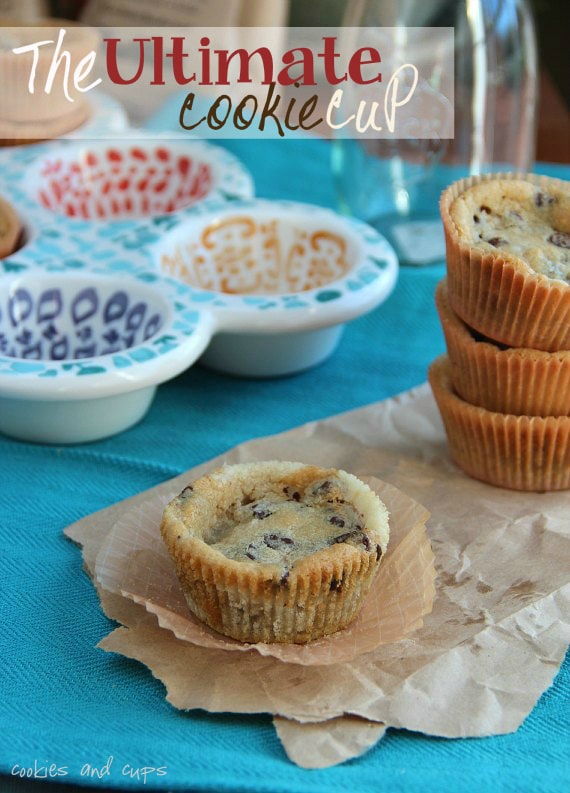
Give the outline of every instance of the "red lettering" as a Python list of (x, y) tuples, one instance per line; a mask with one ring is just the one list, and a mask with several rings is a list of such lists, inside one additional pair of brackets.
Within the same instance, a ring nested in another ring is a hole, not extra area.
[(153, 79), (150, 84), (153, 85), (165, 85), (163, 77), (163, 38), (158, 36), (153, 36), (152, 39), (154, 46), (153, 58), (154, 74)]
[(200, 85), (212, 85), (210, 74), (210, 53), (209, 49), (210, 41), (209, 37), (202, 37), (200, 41), (201, 46), (199, 50), (201, 54), (202, 78), (200, 81)]
[(145, 38), (134, 38), (133, 42), (139, 42), (139, 64), (138, 69), (134, 77), (130, 79), (124, 79), (119, 72), (117, 61), (117, 45), (121, 42), (121, 38), (105, 38), (104, 41), (107, 45), (106, 50), (106, 67), (107, 73), (110, 79), (114, 84), (123, 85), (129, 85), (134, 83), (139, 80), (144, 68), (145, 55), (144, 54), (144, 44), (151, 39)]
[(247, 50), (240, 48), (230, 53), (228, 50), (215, 50), (215, 53), (218, 57), (218, 79), (216, 84), (221, 85), (229, 85), (228, 77), (229, 65), (232, 60), (237, 56), (239, 59), (239, 72), (238, 83), (251, 83), (250, 68), (251, 61), (254, 55), (258, 55), (261, 59), (264, 73), (264, 78), (261, 84), (266, 85), (270, 84), (273, 78), (273, 60), (271, 52), (267, 47), (261, 47), (248, 54)]
[[(381, 59), (380, 53), (375, 48), (367, 47), (363, 47), (354, 52), (350, 59), (348, 73), (352, 81), (361, 85), (382, 81), (382, 76), (379, 72), (372, 78), (367, 80), (362, 77), (362, 67), (365, 66), (380, 63)], [(364, 61), (363, 56), (367, 52), (371, 58)]]
[(318, 53), (318, 57), (323, 57), (325, 74), (327, 81), (332, 85), (336, 85), (347, 80), (347, 74), (345, 73), (340, 77), (337, 76), (335, 70), (335, 58), (339, 58), (341, 56), (335, 51), (336, 37), (323, 37), (323, 53)]
[[(283, 63), (287, 65), (281, 70), (276, 81), (283, 86), (289, 86), (295, 83), (302, 83), (305, 85), (316, 85), (314, 72), (313, 53), (309, 48), (301, 47), (286, 51), (282, 57)], [(302, 66), (301, 74), (296, 76), (290, 76), (289, 71), (292, 67), (298, 65)], [(295, 61), (295, 53), (301, 53), (301, 58)]]
[(171, 37), (172, 43), (172, 52), (167, 53), (166, 57), (171, 58), (173, 75), (178, 85), (184, 85), (196, 80), (196, 73), (194, 72), (191, 77), (187, 78), (184, 72), (184, 58), (188, 58), (188, 54), (183, 51), (184, 37)]

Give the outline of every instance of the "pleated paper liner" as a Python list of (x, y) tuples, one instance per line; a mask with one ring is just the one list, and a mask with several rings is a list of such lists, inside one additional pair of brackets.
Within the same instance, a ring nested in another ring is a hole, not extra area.
[(22, 225), (16, 212), (7, 201), (0, 197), (0, 259), (10, 255), (17, 248), (22, 232)]
[(451, 205), (456, 198), (472, 186), (496, 179), (524, 179), (546, 192), (553, 187), (568, 190), (567, 185), (561, 180), (530, 174), (507, 173), (482, 175), (460, 180), (446, 189), (441, 197), (440, 208), (446, 241), (448, 297), (452, 309), (468, 325), (492, 340), (511, 346), (553, 351), (570, 349), (570, 284), (537, 273), (517, 257), (501, 251), (489, 252), (475, 249), (462, 239), (450, 213)]
[(443, 356), (435, 360), (429, 369), (429, 380), (444, 423), (452, 458), (456, 464), (472, 477), (497, 486), (517, 490), (543, 492), (570, 489), (570, 417), (532, 417), (492, 412), (465, 402), (453, 392), (451, 366), (447, 357)]
[[(178, 578), (191, 611), (212, 629), (238, 641), (253, 643), (263, 642), (304, 643), (316, 640), (346, 627), (354, 618), (382, 560), (372, 553), (346, 546), (325, 549), (320, 553), (297, 562), (285, 580), (281, 580), (281, 571), (274, 571), (270, 580), (266, 576), (265, 565), (232, 565), (216, 558), (214, 553), (194, 538), (187, 540), (186, 548), (174, 558)], [(172, 555), (176, 552), (176, 537), (171, 535), (169, 546)]]
[(552, 353), (524, 348), (501, 348), (488, 340), (477, 337), (453, 311), (448, 303), (445, 279), (436, 288), (436, 304), (443, 329), (450, 361), (453, 387), (457, 394), (467, 402), (493, 412), (533, 416), (570, 416), (570, 350)]
[(159, 625), (170, 630), (178, 639), (203, 647), (232, 651), (252, 651), (287, 662), (306, 665), (325, 665), (347, 662), (384, 644), (397, 641), (423, 625), (423, 616), (430, 612), (435, 594), (435, 577), (434, 558), (425, 526), (429, 514), (422, 506), (391, 486), (376, 479), (366, 481), (386, 505), (391, 515), (390, 523), (391, 531), (390, 543), (377, 575), (357, 617), (347, 628), (332, 635), (303, 645), (263, 643), (249, 644), (230, 639), (212, 630), (192, 615), (188, 608), (171, 560), (160, 536), (159, 528), (164, 507), (176, 493), (156, 497), (129, 511), (116, 523), (97, 555), (94, 574), (99, 586), (141, 604), (158, 618)]

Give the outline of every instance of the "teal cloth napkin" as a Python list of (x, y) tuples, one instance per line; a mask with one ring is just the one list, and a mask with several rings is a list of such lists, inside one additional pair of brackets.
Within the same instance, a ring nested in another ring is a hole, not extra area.
[[(68, 448), (30, 445), (0, 437), (0, 574), (2, 622), (0, 644), (0, 790), (6, 789), (13, 770), (51, 768), (66, 773), (55, 780), (109, 787), (204, 791), (256, 791), (269, 793), (336, 790), (390, 791), (560, 791), (567, 782), (570, 663), (565, 666), (516, 734), (486, 739), (445, 740), (394, 730), (362, 758), (322, 771), (300, 770), (287, 759), (268, 717), (176, 711), (164, 699), (164, 688), (143, 665), (96, 649), (95, 644), (114, 627), (101, 613), (93, 587), (81, 569), (80, 552), (61, 534), (64, 527), (81, 517), (159, 483), (252, 437), (270, 434), (393, 395), (425, 381), (428, 363), (445, 349), (433, 302), (434, 287), (444, 274), (443, 263), (419, 269), (402, 269), (395, 293), (378, 310), (350, 324), (334, 357), (316, 369), (288, 378), (263, 381), (240, 380), (195, 367), (161, 388), (147, 418), (133, 429), (103, 442)], [(301, 200), (334, 207), (335, 201), (327, 142), (306, 139), (288, 142), (230, 141), (224, 143), (252, 170), (260, 196)], [(103, 770), (110, 756), (114, 757), (109, 774), (100, 779), (80, 775), (85, 763)], [(543, 172), (570, 177), (570, 168), (541, 166)], [(153, 124), (157, 130), (177, 113), (165, 112)], [(148, 771), (144, 785), (142, 768), (166, 768), (164, 776)]]

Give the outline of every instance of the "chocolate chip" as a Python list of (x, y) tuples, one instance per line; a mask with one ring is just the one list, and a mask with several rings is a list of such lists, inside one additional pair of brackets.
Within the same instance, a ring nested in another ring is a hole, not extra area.
[(480, 211), (485, 213), (486, 214), (492, 214), (492, 212), (491, 208), (486, 205), (481, 205), (480, 207)]
[(256, 507), (256, 508), (253, 509), (253, 516), (257, 519), (262, 520), (268, 517), (272, 514), (274, 514), (272, 512), (266, 509)]
[(270, 548), (275, 550), (279, 550), (283, 548), (283, 546), (289, 546), (294, 544), (294, 542), (291, 538), (275, 534), (265, 534), (263, 540), (264, 543)]
[(334, 538), (333, 537), (332, 543), (335, 544), (340, 544), (346, 542), (350, 539), (353, 538), (353, 532), (347, 532), (345, 533)]
[(558, 247), (566, 249), (570, 249), (570, 234), (563, 232), (554, 232), (547, 240)]
[(283, 586), (287, 585), (289, 577), (289, 570), (286, 570), (281, 577), (279, 582), (281, 586)]
[(331, 489), (332, 485), (332, 483), (328, 480), (326, 480), (320, 484), (319, 485), (314, 492), (318, 493), (327, 492)]
[(376, 546), (376, 559), (377, 561), (381, 558), (382, 554), (382, 550), (380, 545), (378, 543)]
[(473, 221), (478, 224), (480, 221), (480, 220), (479, 216), (475, 214), (474, 216), (473, 214)]
[(297, 502), (299, 502), (301, 498), (301, 497), (300, 493), (296, 491), (291, 494), (289, 491), (290, 491), (290, 487), (286, 487), (282, 490), (288, 497), (289, 498)]
[(337, 591), (337, 592), (341, 591), (342, 585), (342, 581), (337, 579), (333, 577), (331, 580), (330, 585), (330, 591)]
[(508, 244), (508, 241), (503, 238), (499, 237), (494, 237), (486, 241), (490, 244), (495, 247), (499, 247), (502, 245)]
[(255, 551), (255, 547), (251, 543), (246, 550), (245, 554), (249, 559), (254, 560), (256, 559), (256, 556), (254, 552)]
[(551, 205), (556, 203), (556, 198), (540, 191), (535, 194), (534, 202), (537, 207), (541, 207), (545, 205)]
[(361, 530), (357, 529), (343, 534), (338, 536), (332, 540), (332, 544), (339, 544), (347, 542), (350, 540), (353, 540), (362, 544), (366, 550), (370, 550), (370, 541), (367, 535)]
[(345, 526), (345, 521), (341, 518), (337, 516), (333, 516), (328, 520), (331, 524), (342, 528), (343, 527)]

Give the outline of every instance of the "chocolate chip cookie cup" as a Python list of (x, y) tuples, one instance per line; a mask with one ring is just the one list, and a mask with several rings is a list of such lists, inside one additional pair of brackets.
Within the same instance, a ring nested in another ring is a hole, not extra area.
[(546, 417), (519, 416), (494, 412), (470, 404), (459, 398), (453, 390), (451, 368), (448, 357), (442, 356), (433, 362), (429, 370), (429, 381), (444, 423), (452, 458), (457, 465), (470, 476), (496, 486), (516, 490), (541, 492), (570, 489), (570, 417)]
[(448, 302), (446, 280), (438, 285), (436, 292), (436, 304), (446, 341), (454, 390), (465, 401), (493, 412), (518, 415), (539, 416), (570, 416), (570, 350), (550, 353), (526, 348), (512, 348), (497, 345), (471, 329), (453, 312)]
[(220, 633), (243, 642), (305, 643), (333, 633), (347, 626), (355, 617), (377, 571), (389, 541), (388, 514), (384, 505), (368, 486), (345, 471), (274, 461), (226, 466), (190, 484), (165, 509), (160, 531), (173, 562), (191, 613)]
[(445, 233), (449, 303), (456, 314), (471, 327), (492, 340), (511, 346), (553, 351), (570, 349), (570, 184), (561, 180), (529, 174), (506, 173), (478, 176), (456, 182), (442, 194), (440, 209)]

